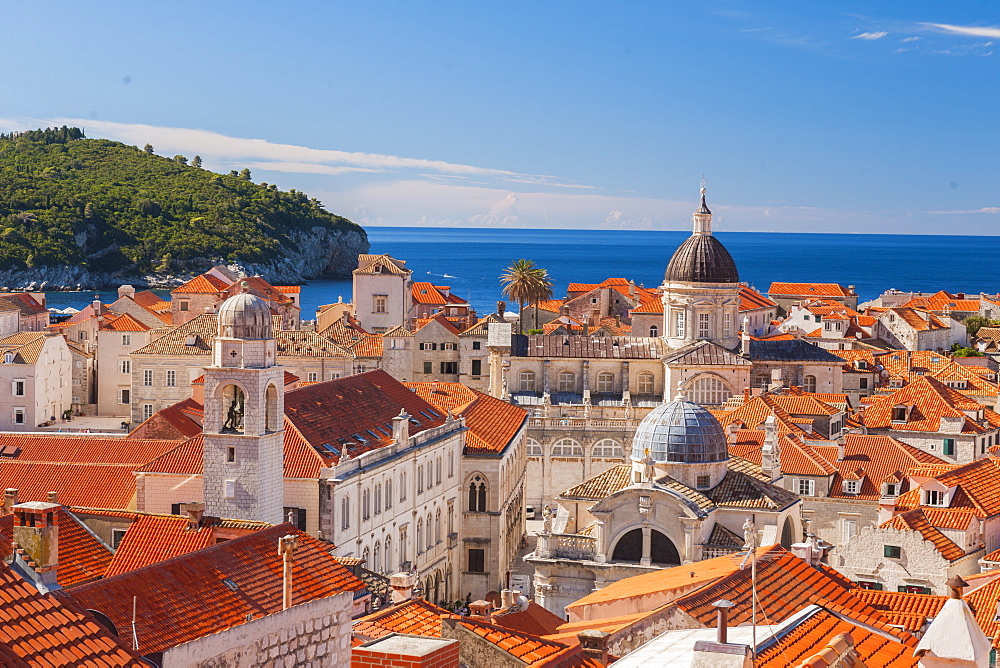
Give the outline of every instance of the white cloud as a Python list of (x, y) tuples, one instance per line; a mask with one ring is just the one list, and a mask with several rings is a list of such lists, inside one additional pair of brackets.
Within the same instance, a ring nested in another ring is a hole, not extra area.
[(920, 25), (950, 34), (955, 34), (968, 36), (992, 38), (1000, 38), (1000, 28), (996, 27), (962, 26), (950, 24), (928, 23), (921, 23)]
[(975, 210), (954, 210), (948, 211), (944, 210), (930, 211), (926, 213), (933, 214), (949, 214), (953, 215), (972, 214), (995, 214), (1000, 213), (1000, 207), (983, 207)]
[(912, 42), (920, 40), (920, 37), (916, 36), (911, 36), (901, 39), (900, 41), (904, 43)]
[(888, 35), (889, 33), (885, 31), (876, 31), (874, 32), (867, 32), (861, 33), (857, 35), (852, 36), (851, 39), (858, 39), (867, 41), (871, 41), (881, 39)]

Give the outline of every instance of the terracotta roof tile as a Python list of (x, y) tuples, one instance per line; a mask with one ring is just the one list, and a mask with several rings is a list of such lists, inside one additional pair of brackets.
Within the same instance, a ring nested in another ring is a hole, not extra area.
[(194, 278), (171, 291), (172, 294), (213, 294), (223, 292), (230, 284), (210, 274), (202, 274)]
[(128, 528), (110, 564), (106, 570), (105, 576), (110, 577), (206, 547), (214, 542), (212, 527), (200, 527), (195, 530), (189, 530), (187, 518), (176, 517), (141, 515)]
[(425, 383), (403, 383), (424, 400), (438, 408), (441, 413), (452, 411), (456, 417), (465, 417), (467, 430), (465, 454), (501, 454), (511, 444), (527, 420), (527, 411), (520, 407), (471, 389), (459, 383), (423, 382)]
[(548, 666), (557, 655), (563, 654), (568, 658), (579, 653), (578, 648), (528, 634), (522, 633), (477, 619), (465, 618), (448, 618), (448, 623), (462, 626), (491, 643), (528, 666)]
[(363, 337), (349, 346), (349, 350), (356, 358), (382, 358), (383, 354), (384, 342), (382, 336), (371, 335)]
[(929, 522), (921, 509), (917, 508), (896, 515), (879, 525), (882, 528), (888, 528), (903, 531), (918, 531), (926, 541), (930, 542), (943, 557), (949, 561), (954, 561), (963, 557), (967, 553), (933, 526)]
[(592, 500), (597, 501), (605, 498), (631, 484), (631, 465), (622, 464), (613, 467), (604, 472), (568, 489), (560, 494), (559, 498), (571, 499)]
[(776, 295), (786, 297), (828, 296), (845, 297), (852, 295), (848, 290), (839, 284), (827, 283), (801, 283), (773, 282), (769, 288), (768, 293), (772, 298)]
[[(112, 559), (112, 553), (109, 547), (83, 526), (75, 516), (64, 507), (60, 507), (57, 512), (56, 522), (58, 526), (58, 549), (57, 580), (60, 586), (69, 587), (101, 578)], [(13, 513), (0, 518), (0, 533), (7, 548), (2, 554), (7, 554), (13, 537)], [(28, 500), (21, 492), (20, 497), (22, 501)]]
[(437, 323), (449, 333), (457, 336), (462, 332), (459, 328), (441, 313), (438, 313), (426, 319), (418, 319), (415, 331), (419, 331), (431, 323)]
[(475, 336), (484, 337), (488, 335), (488, 325), (492, 323), (501, 323), (505, 321), (493, 314), (491, 314), (482, 318), (473, 325), (461, 333), (460, 336)]
[(6, 293), (0, 294), (0, 311), (13, 310), (18, 310), (23, 317), (33, 316), (46, 312), (47, 308), (39, 302), (29, 293), (23, 292), (19, 293)]
[[(964, 395), (932, 377), (921, 376), (889, 395), (873, 397), (870, 405), (863, 414), (864, 423), (868, 428), (911, 431), (940, 432), (943, 417), (958, 418), (962, 421), (962, 433), (981, 433), (1000, 427), (1000, 415), (972, 401)], [(913, 406), (906, 423), (893, 421), (893, 408), (899, 405)], [(982, 410), (984, 419), (982, 423), (969, 417), (964, 410)]]
[(36, 364), (47, 339), (61, 335), (49, 332), (18, 332), (0, 340), (0, 353), (14, 352), (14, 364)]
[(0, 461), (5, 461), (8, 457), (24, 462), (64, 462), (112, 464), (139, 464), (144, 463), (173, 447), (176, 443), (166, 440), (156, 440), (66, 435), (62, 434), (40, 435), (23, 435), (8, 433), (0, 435), (0, 452), (7, 453)]
[(136, 489), (134, 472), (136, 464), (92, 464), (71, 462), (37, 462), (0, 459), (0, 479), (5, 487), (19, 488), (19, 498), (25, 501), (44, 500), (49, 491), (55, 491), (62, 504), (125, 509), (133, 505)]
[(772, 308), (777, 304), (754, 289), (747, 286), (741, 286), (739, 293), (740, 304), (739, 311), (749, 311), (764, 308)]
[(105, 331), (136, 332), (144, 332), (150, 330), (151, 328), (139, 321), (131, 315), (126, 313), (113, 318), (106, 318), (99, 329)]
[(492, 623), (516, 631), (537, 636), (545, 636), (556, 633), (565, 620), (546, 609), (533, 601), (528, 601), (526, 608), (522, 611), (517, 605), (505, 610), (499, 610), (492, 615)]
[(113, 667), (124, 666), (140, 668), (146, 665), (118, 638), (106, 630), (74, 603), (61, 600), (51, 595), (44, 595), (28, 584), (5, 563), (0, 563), (0, 663), (5, 666), (74, 666)]
[(441, 620), (451, 615), (449, 611), (434, 605), (420, 598), (415, 598), (404, 602), (386, 607), (372, 614), (356, 619), (353, 623), (353, 634), (375, 639), (394, 633), (398, 633), (434, 637), (441, 637)]
[[(386, 254), (377, 255), (371, 254), (359, 254), (358, 259), (358, 267), (355, 271), (359, 273), (389, 273), (395, 275), (408, 276), (413, 273), (405, 267), (406, 260), (398, 260)], [(379, 272), (374, 271), (377, 268), (381, 268)]]
[(852, 590), (853, 595), (859, 598), (878, 610), (885, 612), (916, 614), (928, 617), (935, 617), (940, 611), (948, 597), (936, 595), (885, 591), (856, 588)]
[(426, 304), (444, 306), (448, 301), (444, 294), (440, 291), (438, 287), (428, 282), (420, 282), (414, 281), (411, 286), (411, 293), (414, 304)]
[[(298, 546), (292, 568), (293, 605), (344, 592), (364, 590), (364, 584), (331, 556), (327, 545), (288, 524), (282, 524), (167, 560), (58, 593), (60, 597), (70, 598), (83, 607), (103, 612), (119, 628), (131, 628), (133, 600), (137, 600), (135, 629), (139, 645), (145, 653), (160, 652), (180, 644), (245, 623), (248, 613), (257, 617), (281, 611), (282, 559), (277, 550), (278, 538), (290, 534), (298, 535)], [(225, 577), (239, 587), (234, 591), (223, 582)]]

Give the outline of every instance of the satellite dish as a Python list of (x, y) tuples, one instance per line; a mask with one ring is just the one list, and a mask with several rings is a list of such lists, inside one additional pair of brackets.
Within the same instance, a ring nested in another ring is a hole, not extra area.
[(87, 609), (87, 612), (91, 614), (95, 619), (111, 633), (117, 637), (119, 633), (115, 625), (111, 620), (111, 619), (104, 614), (94, 609)]

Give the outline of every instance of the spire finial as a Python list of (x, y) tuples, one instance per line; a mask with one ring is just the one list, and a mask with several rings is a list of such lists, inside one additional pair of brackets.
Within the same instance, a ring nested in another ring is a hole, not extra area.
[(679, 379), (677, 383), (677, 392), (674, 398), (674, 401), (686, 401), (686, 396), (684, 390), (684, 383), (683, 379)]
[(700, 206), (695, 212), (695, 219), (694, 217), (695, 227), (694, 232), (697, 234), (711, 234), (711, 212), (706, 203), (706, 193), (705, 180), (703, 176), (701, 183), (700, 194)]

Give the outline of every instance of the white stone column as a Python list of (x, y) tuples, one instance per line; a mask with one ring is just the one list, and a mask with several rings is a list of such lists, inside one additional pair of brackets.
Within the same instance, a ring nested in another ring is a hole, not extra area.
[(642, 553), (640, 561), (640, 565), (645, 566), (651, 566), (651, 529), (647, 521), (643, 523), (642, 530)]

